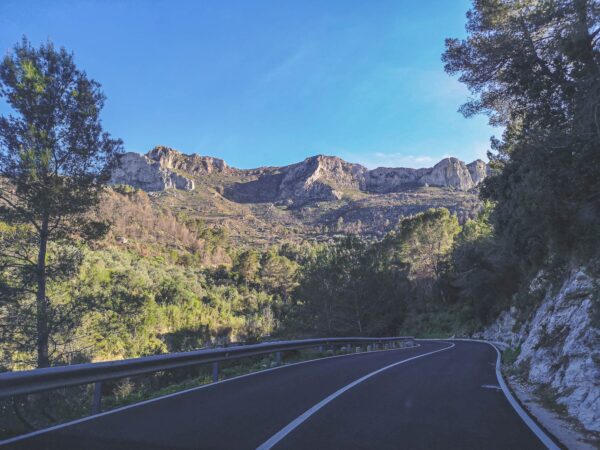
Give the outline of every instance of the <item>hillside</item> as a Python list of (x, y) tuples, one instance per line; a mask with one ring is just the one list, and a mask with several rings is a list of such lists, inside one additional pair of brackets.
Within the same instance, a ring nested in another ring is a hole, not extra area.
[(308, 158), (302, 162), (282, 167), (265, 167), (244, 170), (231, 167), (221, 159), (197, 155), (186, 155), (170, 148), (158, 146), (145, 155), (127, 153), (121, 157), (120, 165), (113, 170), (111, 183), (115, 185), (125, 184), (147, 191), (154, 205), (186, 219), (201, 219), (211, 226), (225, 227), (234, 243), (263, 245), (283, 241), (299, 241), (304, 239), (325, 240), (339, 233), (352, 232), (371, 237), (382, 237), (403, 217), (413, 215), (432, 207), (444, 207), (456, 214), (461, 222), (475, 216), (480, 207), (476, 187), (486, 177), (487, 167), (481, 159), (467, 164), (455, 158), (446, 158), (431, 168), (420, 169), (402, 168), (380, 168), (370, 170), (358, 164), (349, 163), (339, 158), (321, 155)]

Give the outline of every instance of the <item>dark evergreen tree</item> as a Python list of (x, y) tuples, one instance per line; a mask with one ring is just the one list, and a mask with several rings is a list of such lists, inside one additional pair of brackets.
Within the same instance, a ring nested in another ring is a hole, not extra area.
[(95, 221), (89, 213), (97, 204), (115, 157), (121, 150), (121, 141), (113, 139), (101, 129), (100, 115), (105, 98), (98, 84), (75, 66), (72, 55), (64, 49), (57, 50), (50, 42), (34, 49), (25, 38), (0, 63), (0, 95), (12, 108), (14, 114), (0, 117), (0, 217), (4, 222), (0, 254), (0, 299), (3, 317), (3, 339), (14, 339), (25, 351), (34, 335), (38, 368), (50, 365), (52, 356), (51, 339), (58, 328), (73, 325), (75, 311), (84, 305), (66, 304), (58, 298), (50, 299), (48, 283), (64, 281), (73, 275), (82, 257), (76, 242), (97, 239), (107, 231), (107, 224)]
[(447, 39), (444, 59), (448, 73), (457, 74), (475, 96), (461, 108), (464, 115), (489, 114), (491, 123), (506, 126), (501, 140), (493, 139), (490, 156), (493, 173), (484, 183), (483, 196), (497, 203), (491, 218), (498, 236), (522, 263), (521, 272), (528, 275), (548, 259), (579, 257), (588, 258), (600, 242), (598, 223), (600, 215), (600, 4), (594, 0), (557, 0), (534, 2), (507, 0), (474, 0), (472, 9), (467, 14), (467, 39)]

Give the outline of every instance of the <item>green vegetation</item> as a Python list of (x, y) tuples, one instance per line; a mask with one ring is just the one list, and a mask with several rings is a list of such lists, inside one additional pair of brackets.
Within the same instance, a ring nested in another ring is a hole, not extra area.
[[(351, 234), (331, 244), (285, 244), (265, 250), (236, 248), (221, 237), (209, 247), (205, 240), (218, 234), (180, 216), (178, 220), (167, 211), (157, 211), (145, 193), (118, 187), (104, 194), (99, 214), (114, 223), (106, 237), (92, 246), (80, 243), (82, 260), (75, 274), (67, 280), (50, 281), (49, 290), (65, 309), (75, 305), (85, 305), (69, 328), (55, 328), (50, 336), (53, 345), (52, 364), (59, 364), (127, 358), (173, 351), (182, 351), (235, 341), (253, 342), (270, 335), (289, 337), (324, 335), (387, 335), (401, 333), (451, 333), (468, 321), (469, 311), (453, 292), (448, 273), (456, 243), (466, 241), (478, 224), (468, 222), (461, 233), (456, 217), (444, 209), (430, 210), (403, 221), (381, 241), (369, 241)], [(7, 339), (2, 346), (2, 365), (7, 370), (29, 368), (36, 348), (26, 340), (17, 345)], [(217, 253), (221, 255), (221, 265), (212, 264)], [(4, 229), (2, 239), (11, 235)]]
[(490, 218), (495, 230), (497, 245), (515, 267), (518, 280), (525, 283), (541, 266), (548, 264), (559, 265), (571, 262), (585, 262), (596, 256), (600, 235), (597, 225), (600, 215), (599, 198), (600, 129), (598, 125), (598, 106), (600, 102), (600, 75), (598, 27), (600, 13), (595, 2), (588, 0), (540, 2), (502, 2), (494, 0), (475, 1), (468, 17), (468, 36), (465, 40), (449, 39), (444, 57), (447, 72), (460, 75), (460, 80), (469, 87), (475, 97), (461, 108), (466, 117), (479, 113), (488, 114), (491, 123), (505, 126), (502, 139), (493, 139), (491, 157), (492, 176), (485, 180), (482, 195), (496, 203)]
[(90, 242), (101, 237), (107, 232), (107, 223), (91, 219), (87, 213), (98, 205), (104, 182), (108, 181), (111, 167), (121, 149), (121, 141), (112, 139), (102, 129), (99, 116), (104, 100), (99, 84), (87, 78), (86, 74), (76, 68), (72, 56), (63, 49), (57, 51), (50, 42), (35, 50), (25, 38), (0, 64), (0, 94), (17, 114), (0, 118), (0, 213), (5, 225), (0, 243), (1, 267), (0, 304), (11, 324), (3, 328), (3, 341), (10, 341), (23, 356), (30, 345), (36, 344), (36, 367), (48, 367), (51, 362), (54, 343), (51, 338), (59, 330), (60, 334), (78, 325), (82, 311), (88, 307), (74, 299), (66, 308), (59, 293), (52, 292), (47, 284), (66, 282), (75, 272), (82, 257), (79, 246), (73, 242), (73, 235)]
[[(445, 209), (432, 209), (403, 220), (380, 241), (369, 242), (356, 236), (348, 236), (331, 245), (324, 246), (304, 265), (294, 305), (284, 323), (286, 332), (293, 334), (305, 334), (317, 331), (321, 334), (359, 335), (412, 334), (426, 336), (445, 336), (469, 333), (483, 326), (495, 317), (492, 311), (499, 312), (503, 305), (498, 299), (502, 291), (488, 292), (490, 278), (498, 276), (493, 267), (479, 268), (480, 258), (475, 258), (472, 253), (481, 251), (482, 241), (491, 240), (493, 231), (488, 219), (491, 206), (487, 206), (476, 220), (467, 221), (463, 227), (458, 224), (458, 220)], [(496, 283), (501, 284), (506, 280), (500, 278)], [(479, 279), (480, 286), (473, 285)]]
[[(0, 119), (0, 201), (0, 360), (2, 371), (133, 357), (239, 341), (254, 342), (269, 336), (380, 335), (410, 334), (441, 337), (467, 334), (487, 324), (510, 305), (529, 312), (539, 299), (527, 289), (533, 275), (545, 268), (550, 274), (569, 264), (597, 266), (600, 237), (600, 128), (597, 121), (600, 98), (599, 11), (590, 0), (531, 2), (476, 0), (469, 14), (466, 40), (448, 39), (444, 59), (448, 73), (459, 75), (475, 97), (461, 108), (464, 114), (488, 113), (491, 122), (506, 127), (502, 139), (492, 139), (491, 176), (483, 183), (481, 212), (475, 217), (472, 194), (462, 193), (460, 202), (429, 188), (372, 199), (348, 196), (334, 208), (327, 204), (310, 205), (296, 211), (273, 205), (234, 205), (219, 195), (221, 178), (202, 192), (148, 194), (125, 186), (101, 187), (105, 167), (120, 145), (102, 134), (98, 120), (103, 98), (97, 84), (75, 69), (71, 56), (48, 45), (34, 51), (25, 40), (0, 66), (0, 92), (23, 117)], [(160, 392), (170, 392), (167, 381), (188, 386), (175, 374), (159, 374), (131, 389), (131, 379), (107, 389), (111, 406), (134, 399), (143, 384)], [(404, 209), (371, 219), (369, 230), (355, 205), (386, 201), (396, 195), (408, 198)], [(73, 142), (92, 142), (83, 148), (56, 142), (55, 128), (44, 125), (50, 116), (73, 132)], [(60, 97), (54, 97), (56, 77), (47, 67), (61, 68), (72, 74)], [(205, 381), (206, 372), (185, 373), (192, 385)], [(15, 417), (27, 424), (23, 405), (14, 404)], [(423, 208), (433, 195), (444, 208)], [(28, 109), (49, 101), (47, 110)], [(90, 393), (83, 387), (74, 403)]]

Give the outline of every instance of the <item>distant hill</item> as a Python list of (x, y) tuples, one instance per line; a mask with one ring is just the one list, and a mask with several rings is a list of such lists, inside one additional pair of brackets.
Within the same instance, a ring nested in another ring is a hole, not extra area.
[(255, 169), (237, 169), (218, 158), (196, 155), (186, 155), (168, 147), (158, 146), (146, 154), (127, 153), (122, 156), (119, 167), (113, 170), (111, 184), (116, 185), (128, 185), (148, 192), (153, 203), (158, 207), (189, 218), (201, 218), (209, 225), (227, 227), (233, 242), (245, 244), (265, 244), (306, 239), (325, 240), (340, 232), (353, 232), (377, 238), (393, 228), (401, 217), (412, 215), (431, 207), (445, 207), (458, 215), (460, 222), (474, 216), (480, 207), (476, 188), (487, 175), (487, 165), (480, 159), (467, 164), (455, 158), (445, 158), (431, 168), (378, 168), (370, 171), (364, 166), (347, 162), (338, 157), (321, 155), (310, 157), (299, 163), (281, 167), (262, 167)]

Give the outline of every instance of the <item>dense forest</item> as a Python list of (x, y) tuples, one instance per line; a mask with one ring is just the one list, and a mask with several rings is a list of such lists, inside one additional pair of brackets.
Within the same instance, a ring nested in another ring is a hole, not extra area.
[(402, 219), (380, 240), (350, 234), (329, 242), (279, 243), (269, 248), (233, 246), (225, 229), (154, 206), (146, 193), (126, 186), (106, 187), (107, 173), (123, 145), (103, 131), (98, 117), (105, 100), (99, 85), (75, 67), (72, 55), (47, 43), (36, 49), (25, 39), (0, 63), (0, 93), (17, 114), (0, 118), (0, 361), (3, 370), (133, 357), (238, 341), (251, 342), (268, 338), (337, 335), (466, 335), (491, 322), (499, 312), (512, 305), (525, 313), (539, 301), (526, 290), (532, 278), (542, 270), (550, 277), (572, 264), (598, 266), (600, 203), (600, 101), (599, 10), (595, 1), (581, 0), (532, 3), (476, 0), (468, 14), (467, 39), (448, 39), (443, 57), (448, 74), (458, 74), (474, 95), (460, 110), (467, 116), (483, 113), (504, 129), (502, 137), (492, 139), (489, 175), (479, 193), (486, 205), (477, 218), (462, 224), (443, 207)]
[[(203, 223), (153, 209), (145, 192), (123, 186), (107, 191), (101, 201), (99, 214), (118, 213), (107, 236), (91, 245), (78, 245), (81, 260), (76, 272), (68, 279), (49, 283), (53, 312), (50, 358), (54, 364), (125, 358), (171, 351), (180, 351), (235, 341), (252, 342), (271, 337), (295, 337), (325, 335), (386, 335), (407, 332), (449, 332), (462, 320), (447, 311), (457, 309), (457, 295), (449, 285), (448, 270), (454, 250), (489, 231), (484, 215), (460, 228), (457, 218), (444, 209), (431, 210), (403, 221), (381, 241), (368, 241), (354, 234), (330, 243), (283, 244), (266, 249), (238, 248), (230, 245), (225, 230), (208, 228)], [(5, 312), (22, 320), (4, 329), (2, 350), (5, 368), (27, 368), (35, 364), (34, 314), (27, 314), (31, 304), (22, 300), (6, 306)], [(17, 227), (3, 224), (3, 237), (18, 234)], [(441, 316), (452, 317), (453, 323), (437, 323)]]

